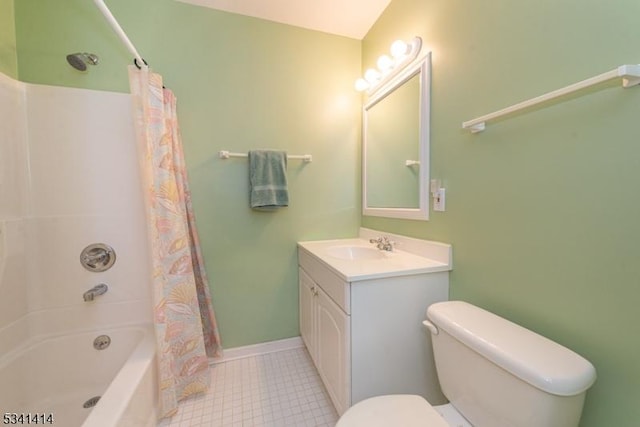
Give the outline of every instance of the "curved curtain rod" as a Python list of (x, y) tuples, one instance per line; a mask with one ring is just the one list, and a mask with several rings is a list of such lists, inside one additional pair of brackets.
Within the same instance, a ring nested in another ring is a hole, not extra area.
[(148, 66), (147, 62), (143, 59), (120, 25), (104, 2), (104, 0), (94, 0), (94, 2), (114, 31), (132, 54), (134, 57), (134, 64), (140, 69)]

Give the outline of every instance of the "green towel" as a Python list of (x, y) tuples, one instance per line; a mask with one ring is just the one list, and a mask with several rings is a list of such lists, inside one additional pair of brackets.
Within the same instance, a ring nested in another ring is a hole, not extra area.
[(248, 152), (249, 168), (250, 196), (250, 204), (251, 208), (264, 209), (272, 209), (287, 206), (289, 201), (288, 195), (286, 169), (287, 167), (287, 155), (285, 151), (265, 150), (253, 150)]

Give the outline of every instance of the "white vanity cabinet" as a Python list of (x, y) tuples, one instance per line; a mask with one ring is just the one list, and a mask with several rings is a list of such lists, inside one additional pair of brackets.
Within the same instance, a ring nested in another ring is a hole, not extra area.
[[(422, 395), (433, 404), (446, 403), (437, 382), (429, 332), (422, 325), (428, 305), (448, 299), (448, 273), (450, 269), (450, 258), (443, 262), (428, 259), (417, 267), (411, 255), (396, 251), (379, 259), (357, 259), (345, 260), (329, 256), (326, 249), (347, 244), (371, 247), (363, 238), (336, 241), (302, 242), (298, 244), (300, 321), (301, 336), (310, 354), (337, 412), (341, 414), (353, 404), (372, 396), (405, 393)], [(446, 251), (450, 257), (450, 245)]]
[(342, 414), (350, 405), (350, 317), (309, 275), (301, 266), (299, 270), (300, 314), (300, 324), (301, 336), (308, 350), (331, 399), (338, 413)]

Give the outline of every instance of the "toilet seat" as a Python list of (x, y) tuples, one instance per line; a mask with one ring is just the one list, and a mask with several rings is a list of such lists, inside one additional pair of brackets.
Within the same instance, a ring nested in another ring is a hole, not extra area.
[(338, 421), (335, 427), (387, 427), (391, 426), (414, 427), (450, 427), (440, 414), (423, 398), (417, 395), (387, 395), (370, 398), (359, 402), (347, 410)]

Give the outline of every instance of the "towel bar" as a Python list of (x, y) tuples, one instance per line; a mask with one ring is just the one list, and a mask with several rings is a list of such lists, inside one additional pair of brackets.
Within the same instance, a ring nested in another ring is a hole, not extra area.
[(640, 84), (640, 64), (633, 64), (629, 65), (622, 65), (613, 70), (548, 93), (539, 96), (483, 116), (462, 123), (462, 129), (468, 129), (473, 133), (477, 133), (485, 130), (486, 122), (488, 122), (513, 113), (575, 92), (606, 81), (617, 78), (622, 78), (622, 87), (627, 88)]
[[(244, 158), (248, 157), (248, 153), (237, 153), (231, 152), (224, 150), (219, 151), (220, 159), (228, 159), (231, 157), (244, 157)], [(303, 155), (287, 155), (287, 159), (297, 159), (302, 160), (306, 163), (312, 162), (312, 155), (308, 154)]]

